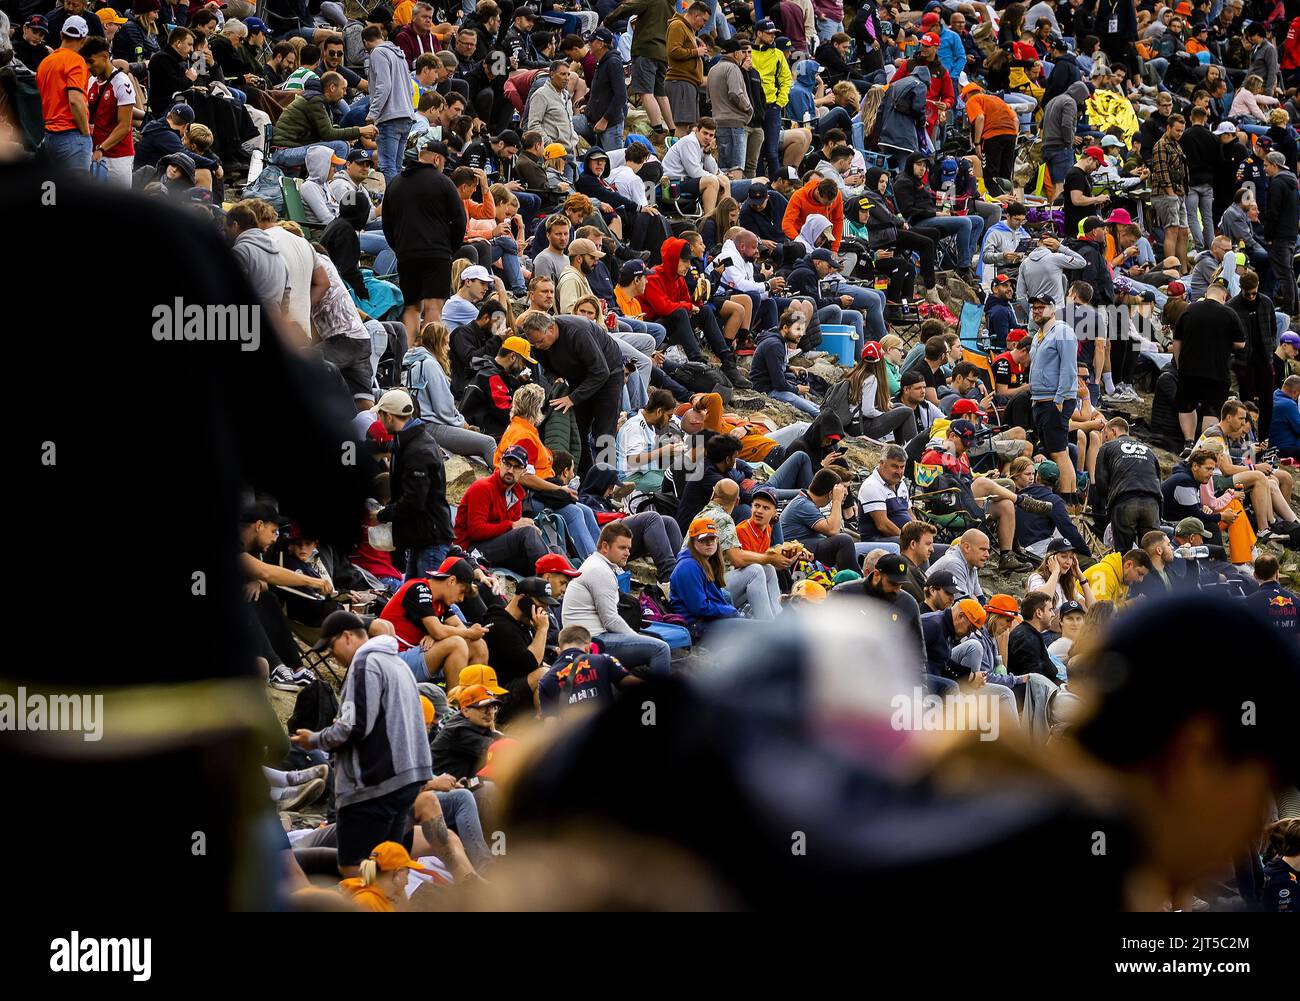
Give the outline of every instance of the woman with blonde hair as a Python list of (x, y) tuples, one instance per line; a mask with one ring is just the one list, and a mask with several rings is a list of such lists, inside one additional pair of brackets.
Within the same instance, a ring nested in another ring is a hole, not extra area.
[(1236, 92), (1229, 111), (1229, 117), (1235, 120), (1242, 130), (1258, 135), (1266, 134), (1268, 115), (1271, 109), (1278, 105), (1278, 100), (1264, 92), (1264, 80), (1257, 74), (1250, 74), (1245, 78), (1240, 89)]
[(897, 397), (901, 389), (901, 367), (905, 354), (905, 344), (901, 337), (892, 333), (888, 333), (878, 341), (883, 353), (890, 397)]
[(697, 517), (690, 524), (685, 541), (670, 579), (671, 611), (684, 617), (694, 632), (715, 621), (740, 617), (740, 613), (731, 602), (725, 588), (725, 568), (721, 552), (717, 523), (707, 517)]
[(416, 404), (418, 415), (441, 447), (453, 454), (463, 456), (480, 463), (486, 468), (492, 468), (495, 442), (490, 436), (480, 433), (469, 425), (456, 405), (450, 382), (450, 333), (446, 325), (437, 320), (424, 324), (416, 336), (416, 344), (405, 353), (402, 363), (402, 383)]
[(445, 884), (449, 881), (443, 876), (413, 860), (404, 846), (396, 842), (387, 841), (378, 845), (360, 865), (360, 875), (340, 882), (339, 890), (361, 909), (376, 912), (394, 912), (407, 909), (406, 887), (410, 871), (430, 877), (436, 882)]
[(516, 444), (522, 446), (530, 457), (530, 471), (523, 473), (520, 483), (531, 492), (527, 509), (533, 513), (545, 508), (555, 511), (563, 520), (578, 558), (583, 561), (594, 552), (600, 529), (592, 509), (578, 501), (576, 491), (554, 481), (553, 453), (544, 444), (537, 430), (544, 418), (543, 409), (547, 391), (538, 384), (529, 383), (518, 388), (512, 397), (511, 418), (493, 457), (493, 466), (499, 466), (501, 457), (506, 448)]
[(880, 342), (868, 341), (863, 346), (861, 357), (848, 377), (849, 426), (859, 428), (861, 434), (878, 441), (896, 441), (903, 436), (900, 432), (913, 418), (913, 411), (906, 406), (894, 404), (889, 393), (887, 362)]

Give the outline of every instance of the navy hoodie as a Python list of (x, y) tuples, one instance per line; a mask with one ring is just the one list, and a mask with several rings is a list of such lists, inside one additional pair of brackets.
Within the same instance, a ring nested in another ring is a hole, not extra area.
[(787, 347), (778, 330), (766, 333), (758, 342), (752, 357), (751, 374), (754, 390), (762, 393), (785, 392), (795, 392), (794, 388), (786, 377)]

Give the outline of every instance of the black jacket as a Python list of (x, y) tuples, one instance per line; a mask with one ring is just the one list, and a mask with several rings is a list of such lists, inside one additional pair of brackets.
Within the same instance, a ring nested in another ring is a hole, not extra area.
[(1008, 659), (1007, 668), (1010, 673), (1017, 676), (1032, 673), (1041, 674), (1055, 682), (1057, 678), (1057, 669), (1049, 654), (1042, 634), (1027, 623), (1023, 622), (1011, 631), (1008, 640)]
[(1083, 72), (1073, 53), (1067, 53), (1053, 63), (1053, 69), (1047, 80), (1042, 98), (1039, 103), (1043, 108), (1053, 98), (1066, 92), (1067, 88), (1073, 83), (1083, 79)]
[(523, 383), (500, 368), (493, 357), (481, 356), (473, 359), (461, 404), (461, 410), (467, 421), (495, 439), (500, 439), (509, 425), (511, 402), (514, 393)]
[(432, 764), (435, 774), (449, 774), (457, 778), (473, 777), (484, 764), (488, 747), (501, 736), (498, 732), (477, 726), (463, 715), (456, 715), (437, 734), (431, 744)]
[(446, 497), (446, 476), (441, 451), (428, 425), (416, 418), (396, 435), (390, 475), (392, 502), (377, 513), (378, 521), (392, 524), (395, 547), (417, 549), (450, 542), (453, 538), (451, 519)]
[(1289, 240), (1294, 242), (1300, 228), (1300, 197), (1297, 192), (1297, 179), (1295, 174), (1282, 169), (1270, 179), (1267, 202), (1261, 212), (1261, 220), (1266, 240)]
[(1187, 160), (1188, 185), (1213, 185), (1220, 160), (1223, 158), (1223, 146), (1215, 135), (1205, 126), (1192, 125), (1185, 130), (1180, 142)]
[(406, 167), (389, 185), (385, 195), (382, 218), (384, 235), (400, 262), (416, 259), (449, 260), (464, 242), (466, 216), (459, 192), (449, 178), (431, 164), (417, 163)]
[(624, 120), (627, 107), (627, 93), (623, 62), (616, 52), (610, 51), (598, 62), (591, 82), (586, 113), (586, 117), (592, 129), (601, 118), (606, 118), (608, 126), (613, 127)]
[(1127, 435), (1104, 443), (1097, 454), (1095, 487), (1109, 510), (1118, 501), (1125, 498), (1148, 497), (1159, 503), (1162, 496), (1159, 460), (1153, 450), (1146, 444)]
[(1246, 347), (1234, 352), (1233, 367), (1245, 367), (1251, 365), (1264, 368), (1271, 367), (1271, 358), (1277, 347), (1279, 333), (1276, 329), (1276, 316), (1272, 299), (1258, 293), (1252, 303), (1239, 293), (1225, 304), (1237, 314), (1244, 332)]
[(925, 158), (923, 154), (915, 153), (907, 158), (904, 169), (894, 183), (894, 200), (899, 213), (911, 224), (915, 225), (937, 216), (937, 207), (933, 190), (924, 182), (915, 178), (912, 172), (914, 163)]
[(1085, 239), (1068, 239), (1065, 244), (1085, 259), (1085, 267), (1072, 272), (1072, 280), (1081, 280), (1089, 283), (1093, 289), (1092, 306), (1113, 305), (1115, 296), (1113, 280), (1101, 247), (1093, 241)]
[(886, 613), (907, 631), (909, 638), (914, 642), (921, 657), (925, 658), (925, 641), (921, 623), (921, 615), (920, 606), (916, 599), (905, 589), (888, 596), (873, 586), (869, 575), (860, 582), (855, 582), (844, 588), (835, 588), (833, 592), (837, 596), (844, 590), (850, 597), (865, 597), (882, 603), (886, 606)]
[(176, 103), (174, 99), (175, 94), (189, 90), (194, 84), (184, 75), (188, 65), (168, 46), (149, 59), (148, 70), (148, 108), (153, 117), (161, 117)]
[(609, 333), (593, 322), (577, 316), (556, 316), (555, 320), (559, 328), (559, 335), (549, 349), (534, 349), (535, 354), (550, 377), (564, 379), (570, 386), (569, 396), (576, 404), (592, 397), (611, 381), (622, 384), (624, 377), (621, 351)]

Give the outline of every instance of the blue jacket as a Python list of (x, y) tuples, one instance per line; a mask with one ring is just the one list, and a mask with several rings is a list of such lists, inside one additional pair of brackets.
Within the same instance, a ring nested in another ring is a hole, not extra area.
[(962, 41), (962, 36), (939, 22), (940, 43), (937, 58), (949, 73), (957, 87), (960, 75), (966, 67), (967, 61), (967, 54)]
[(1193, 517), (1201, 519), (1211, 531), (1215, 530), (1217, 519), (1204, 517), (1200, 496), (1200, 486), (1196, 481), (1189, 466), (1185, 461), (1175, 466), (1169, 478), (1161, 483), (1162, 505), (1162, 520), (1175, 525), (1184, 518)]
[(1087, 544), (1070, 518), (1065, 502), (1061, 496), (1045, 485), (1034, 483), (1019, 493), (1051, 503), (1053, 509), (1050, 515), (1034, 515), (1022, 510), (1017, 510), (1015, 520), (1015, 541), (1017, 546), (1023, 548), (1052, 537), (1054, 528), (1079, 552), (1089, 552)]
[(1009, 333), (1016, 325), (1015, 315), (1010, 301), (989, 293), (985, 303), (986, 322), (991, 343), (1000, 349), (1005, 349)]
[(715, 583), (708, 580), (701, 565), (687, 549), (683, 548), (677, 555), (677, 563), (670, 577), (671, 611), (684, 617), (691, 624), (701, 621), (738, 617), (740, 612), (732, 605), (725, 592)]
[(1068, 325), (1058, 319), (1046, 331), (1041, 340), (1035, 335), (1031, 349), (1030, 382), (1031, 400), (1036, 401), (1050, 400), (1056, 403), (1063, 403), (1077, 394), (1078, 342), (1075, 333)]
[(751, 375), (754, 390), (762, 393), (783, 392), (795, 392), (786, 376), (787, 349), (779, 331), (768, 333), (760, 338), (752, 356)]
[(816, 76), (822, 67), (813, 59), (805, 59), (796, 64), (793, 84), (790, 90), (785, 110), (788, 117), (797, 123), (803, 121), (805, 114), (810, 115), (811, 122), (816, 122), (818, 116), (814, 101), (814, 94), (816, 86)]
[(962, 665), (953, 662), (951, 656), (952, 648), (959, 639), (956, 634), (952, 619), (952, 609), (921, 614), (921, 625), (925, 645), (926, 673), (955, 680), (966, 677), (970, 671)]
[(1270, 435), (1269, 442), (1271, 446), (1288, 449), (1300, 449), (1300, 406), (1280, 388), (1274, 391), (1273, 400), (1273, 414), (1269, 430)]
[(917, 130), (926, 123), (926, 102), (930, 81), (930, 71), (923, 66), (916, 66), (910, 75), (889, 86), (886, 92), (877, 118), (879, 142), (898, 150), (917, 151), (919, 144)]

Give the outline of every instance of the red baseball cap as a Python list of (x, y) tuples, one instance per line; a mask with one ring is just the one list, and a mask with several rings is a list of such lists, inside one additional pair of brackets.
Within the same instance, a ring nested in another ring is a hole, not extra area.
[(954, 405), (951, 413), (953, 417), (957, 417), (967, 415), (984, 415), (984, 411), (982, 411), (974, 400), (966, 398), (961, 398)]
[(1186, 291), (1185, 287), (1181, 281), (1176, 280), (1168, 283), (1165, 290), (1168, 296), (1179, 296), (1184, 295)]
[(1024, 339), (1027, 335), (1027, 330), (1023, 328), (1014, 328), (1009, 331), (1007, 338), (1007, 342), (1009, 346), (1017, 343)]
[(1037, 61), (1038, 57), (1038, 53), (1034, 46), (1028, 43), (1020, 42), (1013, 43), (1013, 59), (1020, 61)]
[(995, 284), (1010, 284), (1012, 280), (1007, 274), (997, 274), (992, 282)]
[(1105, 163), (1105, 152), (1101, 147), (1093, 145), (1086, 147), (1083, 151), (1084, 155), (1090, 157), (1100, 164)]
[(926, 32), (921, 38), (920, 43), (922, 46), (935, 47), (937, 48), (940, 44), (940, 36), (932, 32)]
[(937, 24), (940, 19), (938, 13), (932, 11), (925, 14), (921, 20), (922, 25), (929, 27)]
[(539, 575), (547, 573), (559, 573), (571, 578), (575, 578), (580, 575), (580, 571), (574, 569), (566, 557), (556, 553), (550, 553), (538, 559), (535, 565), (535, 572)]

